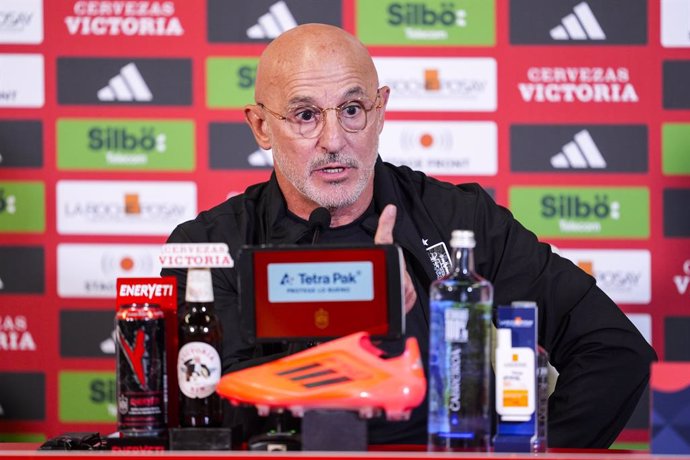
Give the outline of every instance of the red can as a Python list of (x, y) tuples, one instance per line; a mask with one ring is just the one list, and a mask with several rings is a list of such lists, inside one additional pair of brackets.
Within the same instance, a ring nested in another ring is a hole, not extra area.
[(116, 314), (117, 348), (117, 386), (118, 430), (125, 436), (155, 436), (163, 433), (167, 427), (167, 383), (164, 314), (159, 305), (144, 303), (122, 305)]

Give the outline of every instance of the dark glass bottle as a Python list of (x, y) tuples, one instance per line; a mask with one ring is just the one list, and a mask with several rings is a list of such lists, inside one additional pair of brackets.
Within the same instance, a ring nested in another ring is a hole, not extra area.
[(220, 357), (222, 332), (220, 322), (214, 312), (214, 301), (210, 269), (189, 268), (185, 295), (186, 310), (179, 329), (180, 348), (178, 354), (177, 366), (179, 390), (179, 418), (181, 427), (213, 427), (220, 426), (222, 422), (222, 412), (221, 399), (215, 390), (221, 376), (222, 365)]

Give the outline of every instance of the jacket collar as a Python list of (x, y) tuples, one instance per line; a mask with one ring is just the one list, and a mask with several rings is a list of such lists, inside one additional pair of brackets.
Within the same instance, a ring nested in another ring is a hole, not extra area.
[(309, 232), (308, 223), (288, 218), (287, 204), (278, 184), (275, 173), (273, 172), (267, 184), (265, 199), (266, 210), (265, 231), (266, 239), (263, 243), (295, 244)]
[[(398, 210), (394, 230), (394, 241), (408, 253), (415, 257), (424, 269), (424, 272), (431, 281), (437, 277), (421, 239), (426, 239), (432, 243), (443, 242), (442, 236), (425, 211), (419, 196), (412, 194), (412, 190), (405, 190), (396, 179), (394, 170), (385, 164), (380, 157), (376, 160), (374, 176), (374, 213), (365, 218), (362, 224), (363, 228), (371, 233), (375, 234), (380, 214), (386, 205), (395, 204)], [(266, 240), (259, 243), (296, 244), (310, 232), (307, 222), (289, 218), (286, 203), (273, 171), (268, 182), (265, 195), (265, 211), (264, 232)]]

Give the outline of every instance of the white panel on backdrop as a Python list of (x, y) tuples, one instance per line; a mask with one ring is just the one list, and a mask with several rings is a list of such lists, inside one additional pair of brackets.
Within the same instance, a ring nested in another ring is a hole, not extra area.
[(582, 268), (593, 276), (597, 281), (597, 285), (610, 297), (617, 303), (640, 304), (648, 304), (651, 300), (651, 256), (649, 250), (620, 250), (586, 249), (582, 250), (566, 249), (561, 249), (559, 254)]
[(497, 106), (497, 70), (495, 58), (406, 58), (378, 57), (373, 59), (378, 72), (380, 84), (389, 86), (391, 90), (388, 106), (388, 110), (413, 111), (495, 111)]
[(43, 0), (0, 0), (0, 44), (40, 44), (43, 40)]
[(39, 108), (44, 105), (45, 90), (44, 79), (44, 57), (39, 54), (0, 54), (0, 108), (9, 107)]
[(429, 174), (446, 175), (495, 175), (497, 171), (497, 128), (494, 122), (476, 121), (461, 122), (387, 121), (380, 137), (379, 151), (383, 160), (400, 165), (406, 165)]
[(635, 326), (640, 332), (647, 342), (651, 345), (652, 343), (652, 320), (650, 314), (636, 313), (626, 313), (626, 315)]
[(661, 42), (664, 47), (690, 47), (690, 1), (686, 0), (661, 0)]
[(197, 199), (196, 184), (192, 182), (175, 182), (157, 181), (145, 182), (123, 181), (59, 181), (57, 185), (57, 229), (59, 234), (105, 235), (158, 235), (167, 236), (179, 223), (194, 218), (197, 212)]
[(121, 277), (156, 277), (160, 275), (161, 266), (158, 260), (162, 245), (126, 244), (58, 244), (57, 251), (57, 266), (58, 296), (65, 298), (115, 298), (116, 292), (116, 278)]

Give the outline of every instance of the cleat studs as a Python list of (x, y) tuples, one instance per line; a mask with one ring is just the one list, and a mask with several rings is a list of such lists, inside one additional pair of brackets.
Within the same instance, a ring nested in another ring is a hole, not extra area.
[(375, 412), (374, 408), (370, 407), (363, 407), (359, 409), (359, 417), (362, 419), (370, 419), (374, 417), (375, 413)]
[(410, 419), (411, 414), (411, 410), (390, 410), (386, 412), (386, 419), (389, 421), (406, 421)]
[(270, 410), (269, 406), (263, 405), (256, 405), (256, 408), (259, 416), (268, 416), (270, 412)]

